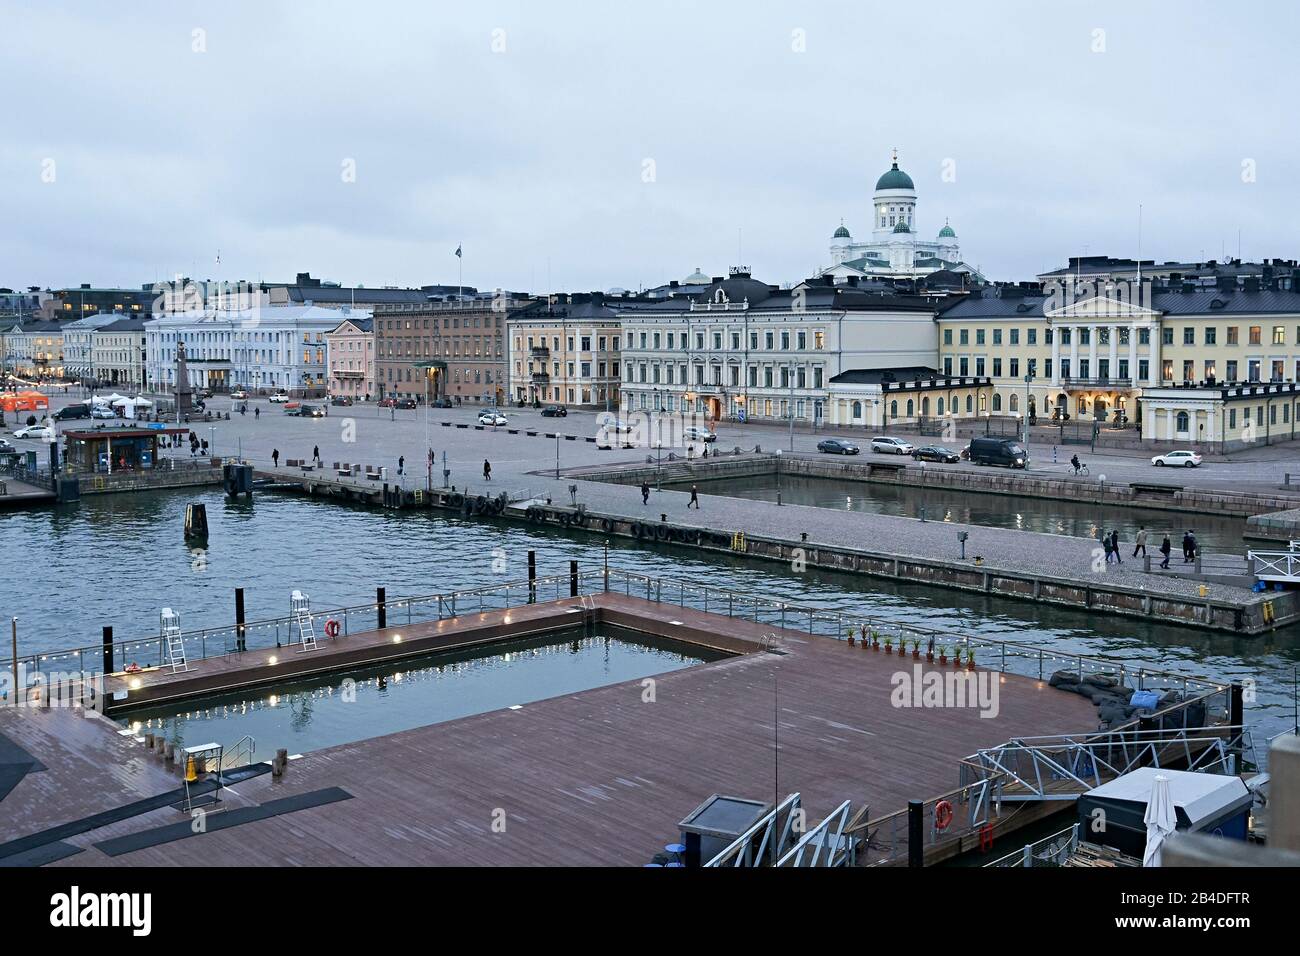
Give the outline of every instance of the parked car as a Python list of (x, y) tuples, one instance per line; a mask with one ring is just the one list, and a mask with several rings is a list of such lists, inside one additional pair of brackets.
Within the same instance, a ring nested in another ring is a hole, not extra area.
[(821, 441), (817, 444), (818, 451), (823, 453), (857, 455), (861, 449), (854, 443), (845, 439), (833, 438), (828, 438)]
[(247, 391), (242, 388), (235, 388), (230, 394), (231, 400), (246, 400), (249, 396)]
[(415, 409), (418, 403), (412, 398), (397, 399), (393, 406), (398, 409)]
[(556, 405), (546, 405), (541, 412), (542, 417), (567, 417), (567, 407)]
[(53, 428), (40, 424), (30, 426), (26, 426), (13, 432), (14, 437), (19, 439), (36, 440), (52, 440), (54, 436)]
[(870, 445), (873, 452), (909, 455), (913, 452), (914, 446), (902, 439), (884, 436), (872, 438)]
[(451, 398), (445, 396), (434, 399), (430, 404), (432, 408), (450, 408), (454, 407), (454, 403)]
[(981, 465), (999, 465), (1011, 468), (1026, 468), (1031, 460), (1027, 451), (1017, 440), (986, 437), (972, 439), (969, 448), (969, 457), (972, 462)]
[(505, 415), (489, 410), (479, 414), (477, 420), (479, 424), (484, 425), (496, 426), (505, 425), (509, 422)]
[(1201, 455), (1193, 451), (1187, 450), (1176, 450), (1155, 456), (1151, 459), (1153, 466), (1170, 466), (1193, 467), (1199, 466), (1203, 460)]
[(287, 393), (279, 392), (273, 394), (268, 398), (271, 403), (283, 404), (289, 402), (290, 398)]
[(323, 406), (312, 404), (301, 404), (298, 410), (298, 414), (302, 417), (307, 417), (318, 418), (327, 416)]
[(686, 441), (700, 441), (708, 443), (716, 442), (718, 436), (714, 432), (703, 426), (687, 426), (683, 431), (683, 436)]
[(111, 420), (118, 417), (108, 406), (96, 405), (90, 410), (90, 418), (100, 420)]
[(63, 408), (54, 413), (53, 418), (57, 421), (64, 421), (74, 419), (83, 419), (91, 417), (91, 411), (89, 405), (81, 403), (77, 403)]
[(344, 406), (342, 407), (352, 406), (354, 402), (351, 396), (342, 395), (340, 396), (335, 396), (331, 398), (331, 405), (336, 406)]
[(0, 454), (11, 454), (16, 452), (16, 448), (11, 443), (4, 439), (0, 439)]
[(912, 452), (912, 457), (918, 461), (930, 461), (942, 463), (957, 463), (962, 459), (959, 454), (943, 446), (931, 446), (919, 447)]

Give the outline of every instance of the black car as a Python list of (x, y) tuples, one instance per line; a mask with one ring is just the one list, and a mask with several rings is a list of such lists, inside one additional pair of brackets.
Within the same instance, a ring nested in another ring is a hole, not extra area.
[(945, 447), (932, 445), (918, 448), (911, 454), (915, 461), (930, 461), (942, 463), (958, 463), (961, 459), (960, 455)]
[(400, 409), (415, 409), (417, 405), (416, 399), (408, 398), (396, 400), (394, 407)]
[(835, 454), (844, 454), (855, 455), (859, 453), (860, 449), (855, 443), (844, 439), (832, 438), (820, 441), (817, 446), (819, 452)]
[(542, 409), (541, 413), (542, 417), (567, 417), (567, 408), (555, 405), (548, 405)]
[(443, 396), (435, 399), (429, 404), (434, 408), (451, 408), (455, 406), (451, 398)]
[(57, 421), (63, 421), (73, 419), (82, 419), (91, 417), (90, 405), (78, 403), (64, 407), (54, 413), (53, 418)]
[(335, 396), (331, 398), (331, 404), (334, 406), (352, 406), (354, 403), (352, 397), (344, 395), (339, 396)]

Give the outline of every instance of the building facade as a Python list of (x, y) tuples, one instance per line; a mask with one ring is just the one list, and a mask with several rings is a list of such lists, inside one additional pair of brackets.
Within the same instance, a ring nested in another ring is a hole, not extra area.
[[(176, 343), (185, 343), (188, 385), (223, 393), (239, 386), (259, 394), (282, 390), (296, 396), (321, 396), (327, 391), (327, 334), (339, 326), (341, 311), (312, 306), (288, 306), (240, 311), (202, 310), (163, 315), (146, 324), (146, 375), (152, 389), (168, 393), (176, 384)], [(369, 318), (368, 312), (357, 310), (356, 318)]]
[(1300, 291), (1284, 288), (1281, 276), (1273, 276), (1268, 286), (1255, 279), (1145, 281), (1139, 286), (1121, 282), (1004, 286), (977, 290), (938, 313), (940, 371), (945, 375), (989, 376), (993, 383), (989, 412), (1086, 420), (1137, 423), (1141, 400), (1150, 390), (1300, 382)]
[(987, 413), (992, 387), (991, 379), (970, 377), (961, 378), (945, 377), (932, 368), (899, 368), (893, 369), (849, 370), (831, 378), (827, 390), (827, 425), (885, 430), (893, 424), (902, 427), (928, 420), (975, 417)]
[(377, 306), (374, 315), (376, 393), (384, 397), (409, 398), (422, 402), (445, 397), (461, 403), (505, 404), (506, 373), (505, 336), (508, 315), (532, 301), (516, 294), (504, 292), (435, 298), (416, 304)]
[(554, 295), (511, 313), (507, 328), (508, 393), (512, 402), (547, 403), (613, 409), (619, 408), (622, 332), (617, 307), (628, 298), (609, 297), (595, 291), (587, 294)]
[(327, 380), (330, 396), (345, 396), (357, 401), (367, 400), (376, 393), (375, 370), (375, 344), (372, 318), (349, 317), (343, 321), (326, 335), (328, 366)]
[(92, 334), (93, 342), (91, 364), (93, 379), (107, 386), (129, 389), (138, 393), (147, 389), (147, 319), (135, 316), (119, 319), (95, 329)]
[(119, 316), (112, 311), (62, 323), (65, 376), (70, 380), (89, 385), (97, 380), (93, 359), (94, 337), (96, 330), (119, 321)]
[(788, 419), (812, 423), (826, 421), (827, 383), (846, 370), (936, 366), (934, 321), (935, 299), (866, 290), (825, 277), (784, 290), (754, 280), (746, 267), (736, 267), (727, 278), (717, 277), (697, 295), (678, 295), (661, 302), (619, 304), (623, 333), (622, 409), (629, 411), (645, 409), (699, 413), (711, 420)]
[(63, 322), (94, 316), (110, 315), (118, 318), (132, 316), (150, 317), (153, 313), (156, 296), (151, 287), (132, 288), (100, 288), (84, 282), (79, 287), (53, 290), (42, 304), (42, 316), (51, 320)]
[(0, 338), (0, 368), (10, 380), (16, 379), (20, 383), (64, 382), (65, 376), (63, 350), (63, 323), (30, 317), (22, 320), (5, 320)]

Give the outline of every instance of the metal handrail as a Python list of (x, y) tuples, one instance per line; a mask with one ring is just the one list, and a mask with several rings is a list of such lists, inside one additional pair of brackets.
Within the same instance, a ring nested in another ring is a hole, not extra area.
[(1080, 841), (1080, 824), (1075, 824), (1023, 847), (991, 862), (984, 864), (984, 868), (1007, 868), (1041, 866), (1061, 866), (1078, 848)]
[[(796, 822), (801, 815), (800, 793), (792, 793), (775, 807), (767, 812), (729, 845), (704, 864), (705, 868), (716, 868), (725, 866), (750, 867), (761, 865), (764, 860), (770, 856), (778, 859), (784, 855), (791, 844)], [(756, 848), (753, 840), (761, 831), (762, 837)], [(785, 811), (785, 823), (780, 825), (781, 815)], [(780, 832), (773, 840), (779, 824)]]

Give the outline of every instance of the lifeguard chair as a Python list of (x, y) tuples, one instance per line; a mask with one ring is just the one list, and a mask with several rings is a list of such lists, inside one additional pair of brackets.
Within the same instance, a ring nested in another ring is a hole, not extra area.
[(300, 642), (300, 651), (308, 651), (318, 648), (310, 607), (310, 596), (296, 589), (291, 592), (291, 626), (296, 627)]
[(163, 608), (160, 615), (160, 640), (164, 646), (166, 657), (166, 662), (170, 664), (173, 673), (180, 671), (188, 671), (188, 665), (184, 640), (181, 630), (181, 616), (170, 608)]

